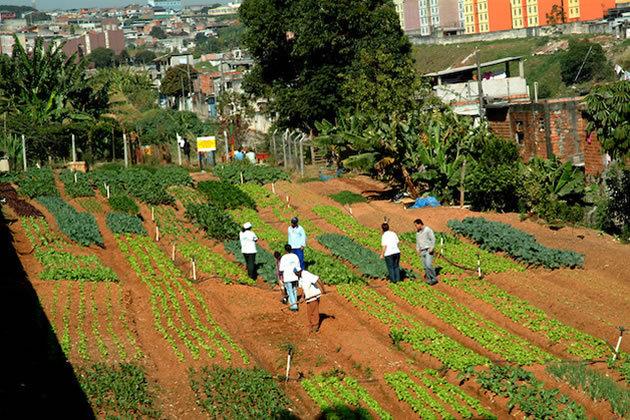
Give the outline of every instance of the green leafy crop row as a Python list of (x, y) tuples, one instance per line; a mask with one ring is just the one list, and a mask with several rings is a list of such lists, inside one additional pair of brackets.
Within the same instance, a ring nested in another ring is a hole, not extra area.
[(554, 269), (565, 267), (575, 268), (584, 266), (584, 255), (575, 252), (549, 248), (538, 243), (534, 237), (505, 223), (491, 221), (477, 217), (467, 217), (461, 221), (450, 220), (447, 225), (457, 233), (470, 238), (483, 248), (492, 251), (505, 252), (514, 258), (527, 264)]
[(137, 216), (133, 216), (125, 213), (113, 212), (107, 213), (106, 222), (107, 226), (113, 233), (120, 234), (135, 234), (146, 235), (147, 233), (141, 221)]
[(88, 246), (92, 244), (103, 245), (103, 239), (97, 225), (93, 215), (86, 213), (80, 213), (58, 196), (42, 196), (37, 198), (54, 216), (61, 231), (74, 241), (84, 246)]
[(526, 365), (534, 363), (541, 363), (553, 359), (548, 353), (504, 329), (436, 289), (428, 286), (413, 282), (402, 283), (390, 285), (391, 290), (396, 294), (414, 306), (423, 307), (465, 335), (479, 343), (483, 347), (511, 362)]
[(379, 320), (390, 328), (390, 336), (395, 343), (402, 342), (408, 342), (414, 350), (429, 354), (443, 363), (445, 367), (455, 370), (466, 371), (476, 366), (490, 364), (488, 359), (476, 353), (435, 329), (426, 325), (416, 318), (406, 315), (391, 301), (382, 295), (365, 286), (357, 285), (341, 285), (336, 287), (338, 292), (360, 310)]
[(118, 192), (110, 197), (108, 201), (110, 206), (113, 211), (125, 213), (135, 215), (139, 213), (139, 207), (135, 202), (130, 196), (123, 192)]
[(330, 250), (333, 255), (346, 260), (356, 267), (365, 275), (372, 278), (386, 278), (388, 274), (384, 261), (380, 259), (376, 253), (362, 246), (358, 243), (344, 235), (332, 234), (322, 234), (316, 239), (323, 245)]
[(186, 210), (186, 217), (204, 229), (209, 237), (213, 239), (222, 240), (233, 239), (237, 238), (240, 230), (239, 226), (225, 210), (208, 203), (209, 204), (190, 204)]
[(395, 392), (400, 401), (404, 401), (423, 419), (455, 419), (451, 412), (455, 412), (462, 418), (496, 419), (497, 418), (484, 408), (478, 400), (465, 394), (462, 390), (439, 377), (435, 370), (413, 371), (413, 377), (402, 371), (393, 372), (385, 375), (385, 380)]
[[(276, 261), (273, 255), (266, 250), (258, 246), (257, 251), (256, 262), (258, 274), (269, 284), (272, 285), (277, 283), (276, 274), (276, 269), (275, 267)], [(224, 243), (224, 247), (226, 251), (234, 255), (234, 256), (239, 263), (245, 264), (245, 260), (241, 252), (241, 248), (239, 240), (226, 240)]]
[(244, 183), (257, 183), (262, 185), (280, 180), (289, 180), (289, 175), (281, 169), (269, 166), (249, 164), (251, 163), (243, 161), (214, 166), (213, 173), (222, 180), (230, 183), (237, 184), (241, 182), (241, 174)]
[(219, 277), (227, 283), (234, 281), (241, 284), (251, 285), (256, 283), (249, 278), (241, 266), (227, 260), (220, 255), (205, 247), (193, 242), (189, 242), (178, 245), (178, 248), (182, 255), (188, 258), (195, 258), (199, 270), (208, 274), (214, 275)]
[(198, 370), (192, 369), (189, 372), (191, 387), (195, 393), (198, 404), (206, 410), (211, 418), (240, 419), (284, 419), (292, 417), (289, 409), (290, 401), (282, 389), (269, 373), (259, 368), (250, 369), (213, 366), (214, 367), (205, 367)]
[(318, 375), (310, 379), (306, 379), (302, 381), (302, 386), (310, 396), (318, 405), (324, 411), (338, 407), (350, 406), (368, 409), (380, 418), (384, 420), (388, 420), (393, 418), (388, 412), (384, 410), (372, 396), (360, 385), (356, 379), (349, 377), (341, 379), (336, 376), (326, 376)]
[(197, 189), (206, 196), (209, 201), (218, 207), (224, 209), (235, 209), (241, 207), (245, 207), (255, 209), (256, 205), (253, 199), (250, 197), (243, 191), (232, 184), (224, 181), (204, 181), (197, 184)]
[(167, 192), (174, 196), (178, 200), (181, 202), (184, 207), (186, 207), (190, 204), (203, 204), (208, 201), (201, 192), (189, 186), (178, 185), (174, 185), (167, 188)]
[[(82, 172), (73, 172), (69, 170), (63, 170), (60, 174), (60, 178), (64, 185), (66, 194), (71, 198), (84, 197), (90, 197), (95, 196), (95, 193), (86, 174)], [(74, 181), (76, 176), (76, 182)]]
[(57, 196), (59, 193), (55, 185), (54, 176), (52, 170), (48, 169), (37, 169), (33, 168), (22, 174), (18, 177), (17, 182), (21, 193), (31, 198), (42, 196)]

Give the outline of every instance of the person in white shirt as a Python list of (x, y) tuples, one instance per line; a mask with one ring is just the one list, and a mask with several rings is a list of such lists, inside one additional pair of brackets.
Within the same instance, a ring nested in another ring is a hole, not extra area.
[(249, 149), (245, 154), (245, 156), (251, 164), (256, 164), (257, 160), (256, 159), (256, 153), (251, 149)]
[(245, 260), (249, 277), (253, 280), (256, 280), (257, 276), (256, 269), (256, 254), (257, 252), (256, 243), (258, 239), (256, 235), (252, 230), (252, 224), (249, 222), (245, 222), (239, 236), (241, 247), (241, 251)]
[(293, 253), (290, 244), (285, 244), (285, 253), (280, 260), (279, 266), (278, 270), (282, 277), (290, 306), (290, 311), (297, 311), (298, 309), (297, 301), (298, 273), (301, 269), (300, 262), (298, 256)]
[(315, 333), (319, 331), (320, 323), (319, 303), (321, 295), (324, 293), (324, 289), (323, 284), (320, 280), (319, 276), (313, 274), (306, 270), (303, 270), (298, 273), (299, 281), (299, 287), (302, 289), (307, 306), (307, 314), (310, 333)]
[(400, 251), (398, 246), (399, 240), (398, 236), (392, 231), (390, 231), (388, 223), (383, 223), (381, 227), (383, 232), (381, 243), (382, 249), (381, 258), (385, 260), (389, 275), (389, 278), (392, 283), (396, 283), (400, 281), (401, 277), (400, 272)]

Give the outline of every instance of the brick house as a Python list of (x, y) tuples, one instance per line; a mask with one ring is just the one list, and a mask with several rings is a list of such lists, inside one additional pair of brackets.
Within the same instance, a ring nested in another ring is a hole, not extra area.
[(595, 133), (588, 133), (586, 128), (588, 123), (581, 106), (582, 97), (577, 97), (518, 104), (512, 104), (507, 107), (488, 108), (486, 114), (491, 130), (501, 137), (515, 139), (520, 147), (521, 155), (526, 162), (534, 156), (546, 158), (555, 156), (564, 162), (570, 161), (576, 166), (582, 166), (587, 175), (599, 175), (605, 168), (609, 158), (603, 153), (599, 142)]

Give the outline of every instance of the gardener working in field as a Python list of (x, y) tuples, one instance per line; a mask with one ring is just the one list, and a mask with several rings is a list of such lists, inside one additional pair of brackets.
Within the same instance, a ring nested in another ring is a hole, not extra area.
[(298, 256), (294, 254), (291, 245), (287, 244), (285, 246), (285, 253), (280, 260), (279, 267), (279, 272), (282, 277), (290, 306), (290, 311), (298, 311), (297, 298), (298, 277), (297, 273), (301, 271), (300, 262)]
[(299, 287), (302, 289), (307, 306), (307, 313), (309, 329), (310, 333), (317, 333), (319, 330), (320, 323), (319, 300), (324, 291), (323, 283), (321, 282), (319, 277), (306, 270), (303, 270), (297, 273), (299, 278)]
[(288, 243), (291, 247), (294, 254), (297, 255), (299, 260), (301, 269), (305, 269), (304, 260), (304, 251), (306, 243), (306, 235), (305, 231), (302, 226), (299, 225), (299, 221), (297, 217), (293, 217), (291, 220), (291, 224), (288, 228)]
[(392, 283), (396, 283), (400, 281), (400, 251), (398, 245), (399, 239), (395, 232), (390, 230), (388, 223), (382, 223), (382, 229), (383, 233), (381, 241), (382, 251), (380, 257), (385, 260), (389, 275), (389, 278)]
[(433, 259), (435, 243), (435, 236), (433, 230), (429, 227), (424, 225), (423, 221), (417, 218), (414, 222), (416, 229), (416, 249), (420, 257), (423, 264), (427, 284), (434, 285), (438, 283), (436, 271), (433, 266)]
[(247, 267), (248, 275), (252, 280), (256, 280), (257, 276), (256, 269), (256, 255), (257, 251), (256, 247), (256, 243), (258, 239), (256, 235), (252, 230), (252, 225), (250, 222), (246, 222), (243, 226), (239, 236), (241, 247), (241, 251), (244, 257)]
[(280, 263), (282, 255), (280, 252), (276, 251), (274, 252), (275, 264), (275, 272), (279, 287), (282, 292), (282, 296), (281, 301), (283, 304), (287, 304), (288, 298), (285, 287), (284, 288), (283, 276), (280, 270)]

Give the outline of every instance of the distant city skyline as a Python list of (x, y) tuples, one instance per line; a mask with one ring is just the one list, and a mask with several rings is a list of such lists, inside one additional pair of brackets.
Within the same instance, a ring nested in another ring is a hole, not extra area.
[[(35, 2), (38, 10), (45, 11), (49, 11), (57, 9), (101, 8), (110, 7), (119, 7), (131, 4), (147, 4), (146, 0), (142, 1), (124, 0), (39, 0)], [(231, 0), (183, 0), (184, 6), (195, 5), (209, 5), (217, 3), (227, 3)], [(32, 6), (31, 0), (18, 0), (6, 1), (0, 1), (0, 8), (4, 5), (27, 6)]]

